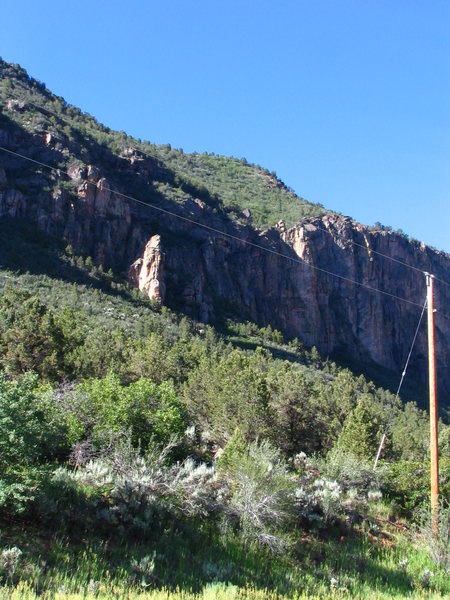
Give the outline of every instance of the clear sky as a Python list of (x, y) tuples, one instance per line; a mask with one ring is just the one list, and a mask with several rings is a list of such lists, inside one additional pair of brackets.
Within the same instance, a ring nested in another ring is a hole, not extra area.
[(0, 1), (0, 55), (10, 62), (17, 62), (57, 94), (90, 113), (110, 127), (156, 143), (169, 143), (186, 151), (207, 151), (241, 157), (273, 170), (300, 195), (370, 225), (380, 221), (450, 253), (450, 2), (446, 0), (128, 0)]

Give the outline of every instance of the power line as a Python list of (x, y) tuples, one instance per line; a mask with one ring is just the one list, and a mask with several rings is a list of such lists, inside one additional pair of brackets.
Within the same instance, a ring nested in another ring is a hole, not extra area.
[(418, 324), (416, 328), (415, 332), (408, 356), (401, 377), (394, 400), (393, 400), (387, 422), (384, 431), (380, 444), (377, 455), (375, 460), (373, 469), (375, 470), (380, 456), (382, 451), (388, 430), (390, 426), (393, 415), (395, 404), (399, 396), (402, 385), (406, 374), (413, 350), (418, 334), (423, 317), (425, 309), (427, 305), (427, 296), (424, 302)]
[[(243, 239), (237, 236), (166, 209), (143, 201), (131, 196), (101, 185), (101, 189), (105, 190), (129, 200), (192, 224), (242, 243), (259, 249), (298, 264), (303, 264), (312, 269), (348, 282), (354, 285), (360, 286), (373, 292), (376, 292), (409, 304), (415, 306), (421, 307), (421, 305), (415, 302), (380, 289), (311, 264), (304, 260), (298, 257), (292, 257), (272, 249), (251, 241)], [(0, 150), (56, 172), (60, 175), (63, 174), (70, 178), (70, 175), (65, 171), (57, 167), (55, 167), (0, 146)], [(86, 179), (85, 182), (97, 188), (97, 184)]]
[[(368, 247), (353, 240), (349, 240), (342, 235), (336, 232), (332, 232), (324, 228), (314, 225), (317, 229), (332, 236), (337, 236), (351, 244), (359, 247), (372, 253), (420, 273), (424, 273), (423, 269), (421, 269), (394, 257), (390, 256)], [(32, 106), (61, 120), (73, 127), (73, 122), (63, 116), (52, 111), (47, 108), (28, 100), (25, 96), (21, 100)], [(450, 287), (450, 283), (447, 282), (435, 276), (434, 277), (435, 281), (437, 281), (449, 287)], [(80, 109), (74, 109), (83, 114)], [(90, 118), (96, 120), (94, 117), (90, 116)], [(100, 123), (99, 126), (103, 126)], [(144, 151), (144, 154), (148, 155)]]

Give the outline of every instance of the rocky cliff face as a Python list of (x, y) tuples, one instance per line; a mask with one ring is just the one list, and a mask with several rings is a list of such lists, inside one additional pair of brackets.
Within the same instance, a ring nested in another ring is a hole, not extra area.
[(130, 282), (141, 291), (145, 293), (150, 298), (161, 304), (163, 303), (165, 294), (165, 288), (163, 266), (163, 256), (161, 252), (161, 239), (159, 235), (153, 235), (146, 245), (142, 257), (137, 259), (131, 266), (128, 275)]
[[(241, 315), (265, 325), (269, 323), (291, 336), (296, 336), (309, 346), (315, 345), (323, 355), (340, 353), (362, 363), (369, 360), (401, 374), (426, 294), (424, 274), (374, 254), (374, 250), (442, 277), (448, 276), (449, 259), (446, 255), (388, 232), (372, 232), (348, 218), (334, 216), (307, 220), (286, 231), (271, 230), (257, 237), (249, 235), (246, 240), (295, 259), (302, 259), (301, 264), (232, 240), (198, 234), (198, 244), (188, 250), (162, 242), (165, 257), (168, 298), (179, 290), (182, 308), (193, 316), (207, 321), (215, 319), (217, 306), (224, 301)], [(437, 354), (442, 392), (449, 393), (448, 371), (450, 321), (440, 311), (436, 315)], [(414, 354), (413, 368), (427, 376), (427, 353), (426, 326), (424, 321)], [(449, 287), (436, 283), (436, 306), (443, 312), (449, 305)], [(354, 285), (348, 279), (360, 282), (364, 285)], [(386, 294), (376, 292), (369, 288), (384, 290)], [(343, 277), (331, 276), (326, 271)]]
[[(173, 306), (204, 322), (212, 322), (225, 310), (265, 325), (269, 324), (319, 350), (322, 354), (341, 353), (359, 362), (371, 361), (400, 373), (408, 351), (426, 293), (424, 274), (401, 265), (403, 261), (450, 281), (450, 256), (383, 230), (373, 231), (345, 217), (333, 215), (307, 219), (287, 230), (282, 223), (262, 233), (229, 218), (226, 213), (211, 208), (194, 196), (177, 203), (160, 200), (160, 211), (141, 206), (119, 194), (128, 192), (121, 182), (130, 181), (147, 189), (155, 175), (155, 165), (129, 148), (120, 154), (103, 157), (100, 150), (91, 151), (87, 158), (49, 131), (31, 135), (15, 126), (0, 129), (0, 145), (48, 164), (65, 164), (66, 174), (26, 162), (18, 156), (0, 153), (0, 217), (22, 218), (32, 222), (47, 233), (64, 238), (76, 251), (91, 255), (96, 261), (128, 273), (131, 282), (157, 301)], [(450, 287), (436, 283), (436, 325), (437, 353), (441, 391), (450, 395), (449, 357), (450, 321), (441, 314), (450, 311)], [(426, 375), (426, 338), (423, 325), (412, 367)], [(390, 256), (398, 262), (381, 257), (377, 252)], [(168, 214), (167, 209), (185, 219)]]

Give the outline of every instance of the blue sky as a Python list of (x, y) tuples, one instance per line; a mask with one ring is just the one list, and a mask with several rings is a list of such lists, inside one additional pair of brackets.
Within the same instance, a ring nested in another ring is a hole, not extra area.
[(11, 62), (18, 62), (57, 94), (90, 113), (109, 126), (156, 143), (170, 143), (187, 151), (207, 151), (241, 157), (273, 170), (300, 195), (370, 225), (377, 221), (399, 228), (416, 238), (450, 253), (450, 2), (442, 0), (231, 0), (99, 1), (92, 0), (40, 1), (2, 0), (0, 7), (0, 56)]

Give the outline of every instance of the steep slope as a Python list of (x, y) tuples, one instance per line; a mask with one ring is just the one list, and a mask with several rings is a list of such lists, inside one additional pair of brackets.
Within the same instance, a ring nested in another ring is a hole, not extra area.
[[(48, 233), (67, 240), (77, 252), (92, 256), (95, 262), (127, 274), (131, 281), (161, 301), (207, 323), (231, 314), (280, 328), (288, 337), (297, 337), (309, 345), (316, 345), (322, 354), (336, 354), (360, 364), (374, 363), (397, 373), (401, 372), (425, 295), (424, 275), (374, 253), (383, 253), (448, 281), (450, 277), (450, 256), (385, 230), (372, 230), (298, 198), (265, 170), (234, 159), (204, 155), (186, 155), (180, 151), (139, 143), (122, 133), (114, 133), (54, 96), (19, 68), (1, 62), (0, 146), (60, 170), (51, 170), (13, 154), (0, 152), (0, 217), (24, 218)], [(441, 314), (449, 305), (450, 287), (437, 285), (437, 349), (441, 391), (447, 398), (450, 393), (450, 376), (448, 372), (450, 321)], [(422, 328), (412, 366), (422, 381), (426, 376), (426, 339)], [(284, 222), (263, 231), (252, 225), (272, 225), (286, 213), (289, 229)], [(122, 195), (135, 197), (141, 205)]]
[[(135, 166), (134, 171), (139, 172), (144, 160), (146, 169), (150, 168), (150, 180), (155, 195), (160, 194), (171, 201), (181, 202), (192, 196), (198, 197), (212, 207), (220, 207), (231, 215), (259, 227), (269, 227), (282, 218), (291, 226), (303, 217), (323, 214), (326, 210), (319, 204), (314, 204), (297, 196), (278, 179), (275, 174), (257, 165), (249, 164), (245, 158), (239, 159), (204, 153), (185, 154), (182, 149), (172, 149), (170, 144), (157, 146), (149, 142), (133, 139), (124, 132), (115, 132), (97, 122), (94, 118), (50, 93), (43, 84), (33, 79), (19, 65), (10, 65), (0, 59), (0, 102), (9, 111), (8, 116), (32, 134), (45, 135), (48, 145), (87, 163), (101, 162), (103, 172), (107, 165), (111, 154), (122, 156)], [(149, 190), (145, 190), (147, 199)]]

